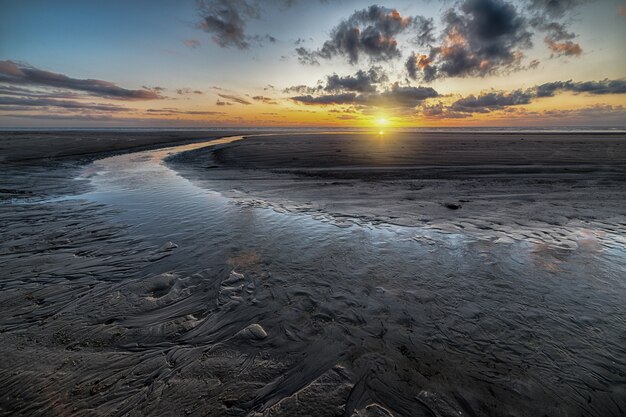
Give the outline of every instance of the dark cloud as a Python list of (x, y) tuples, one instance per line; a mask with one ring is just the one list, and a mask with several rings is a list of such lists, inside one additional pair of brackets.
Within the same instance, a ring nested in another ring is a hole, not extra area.
[(391, 88), (382, 92), (364, 92), (360, 94), (353, 92), (345, 92), (332, 94), (312, 95), (311, 94), (299, 96), (291, 97), (293, 101), (303, 104), (312, 105), (345, 105), (376, 106), (394, 108), (411, 108), (420, 104), (425, 100), (429, 98), (438, 97), (438, 93), (433, 89), (429, 87), (422, 87), (402, 86), (395, 82)]
[(128, 120), (126, 119), (114, 119), (111, 115), (107, 114), (42, 114), (14, 113), (16, 114), (6, 114), (2, 116), (9, 118), (37, 119), (42, 120), (82, 121), (99, 121), (97, 122), (116, 120)]
[(359, 70), (354, 76), (347, 76), (341, 77), (336, 74), (327, 77), (327, 81), (324, 90), (332, 92), (337, 91), (374, 92), (377, 90), (376, 84), (380, 83), (387, 80), (387, 78), (380, 68), (372, 68), (368, 71)]
[[(584, 82), (562, 81), (544, 84), (523, 90), (485, 92), (460, 98), (450, 104), (445, 104), (441, 101), (435, 103), (431, 100), (441, 96), (431, 87), (402, 85), (396, 82), (381, 92), (369, 88), (358, 90), (350, 90), (346, 88), (333, 89), (298, 86), (286, 91), (310, 91), (310, 93), (291, 97), (294, 102), (306, 105), (329, 106), (341, 106), (330, 111), (340, 112), (346, 110), (346, 106), (353, 112), (370, 112), (372, 108), (384, 108), (407, 114), (420, 114), (425, 117), (435, 119), (454, 119), (469, 118), (476, 114), (486, 114), (495, 112), (514, 113), (529, 113), (523, 106), (543, 97), (551, 97), (558, 93), (566, 91), (584, 94), (626, 94), (626, 79), (591, 81)], [(352, 81), (358, 77), (337, 77), (341, 79), (348, 79)]]
[[(347, 19), (343, 21), (332, 30), (330, 39), (326, 41), (320, 49), (312, 51), (303, 47), (297, 48), (296, 52), (301, 63), (310, 64), (318, 63), (319, 59), (329, 59), (335, 56), (344, 56), (353, 64), (357, 63), (362, 55), (366, 56), (375, 61), (387, 60), (401, 56), (397, 45), (396, 36), (413, 26), (415, 18), (403, 16), (396, 10), (374, 5), (366, 9), (356, 11)], [(427, 28), (421, 29), (430, 33)]]
[(291, 97), (292, 100), (302, 104), (311, 105), (335, 105), (352, 104), (356, 103), (358, 98), (357, 94), (353, 93), (344, 93), (340, 94), (333, 94), (316, 96), (308, 95)]
[(162, 109), (146, 109), (146, 113), (153, 115), (221, 115), (226, 114), (222, 112), (210, 111), (206, 111), (184, 110), (180, 110), (172, 108), (164, 108)]
[(231, 102), (237, 103), (245, 105), (249, 105), (252, 103), (240, 97), (234, 95), (228, 94), (223, 94), (219, 93), (218, 96)]
[(125, 107), (107, 104), (91, 103), (87, 103), (71, 100), (64, 100), (40, 98), (20, 97), (0, 97), (0, 109), (5, 106), (14, 106), (33, 107), (37, 108), (42, 107), (50, 107), (74, 110), (88, 110), (106, 112), (119, 112), (129, 110)]
[(412, 25), (410, 31), (414, 34), (411, 40), (415, 45), (420, 46), (426, 46), (431, 44), (435, 42), (434, 29), (434, 21), (430, 18), (426, 18), (422, 16), (414, 16), (412, 19)]
[(34, 98), (44, 98), (67, 99), (74, 99), (84, 97), (80, 93), (64, 90), (41, 90), (29, 88), (6, 85), (7, 86), (0, 85), (0, 95), (9, 96), (18, 96)]
[(552, 18), (562, 18), (576, 7), (589, 1), (590, 0), (529, 0), (529, 9), (534, 12)]
[(256, 35), (252, 38), (255, 40), (259, 43), (262, 43), (266, 41), (272, 43), (276, 43), (277, 41), (277, 39), (275, 37), (268, 34), (263, 36), (257, 35)]
[(213, 41), (222, 47), (228, 47), (233, 46), (242, 49), (249, 48), (249, 43), (248, 38), (245, 32), (246, 19), (251, 18), (258, 18), (260, 15), (260, 9), (257, 5), (245, 0), (200, 0), (198, 3), (199, 12), (202, 20), (198, 25), (203, 30), (212, 34)]
[[(391, 89), (380, 94), (380, 98), (389, 105), (393, 105), (403, 107), (414, 107), (422, 103), (426, 99), (440, 96), (437, 91), (430, 87), (423, 87), (401, 86), (397, 83), (393, 83)], [(373, 100), (371, 101), (375, 102), (378, 100)]]
[(268, 104), (275, 105), (279, 103), (273, 99), (269, 97), (263, 96), (256, 96), (252, 97), (253, 100)]
[(466, 113), (488, 113), (495, 110), (499, 110), (507, 107), (528, 104), (532, 101), (533, 94), (527, 91), (517, 90), (509, 93), (499, 92), (494, 92), (484, 93), (477, 96), (473, 95), (460, 99), (453, 103), (450, 107), (451, 111)]
[(582, 4), (586, 3), (591, 0), (529, 0), (529, 10), (533, 16), (529, 23), (536, 29), (546, 33), (544, 40), (552, 54), (552, 57), (565, 56), (578, 56), (582, 54), (582, 48), (579, 43), (572, 41), (576, 38), (576, 34), (568, 30), (568, 26), (570, 22), (569, 16), (576, 7)]
[(156, 93), (161, 93), (165, 91), (166, 89), (162, 87), (158, 86), (154, 86), (152, 87), (143, 85), (142, 88), (147, 90), (152, 91)]
[(212, 34), (213, 41), (221, 47), (235, 47), (241, 49), (248, 49), (252, 43), (261, 44), (267, 42), (273, 43), (278, 40), (270, 35), (251, 35), (245, 32), (247, 24), (250, 19), (260, 19), (268, 6), (290, 7), (295, 4), (296, 0), (197, 0), (200, 21), (197, 26), (206, 32)]
[(148, 89), (136, 90), (131, 90), (120, 87), (113, 83), (105, 81), (92, 79), (78, 79), (69, 77), (65, 75), (48, 71), (38, 69), (34, 67), (16, 63), (12, 61), (0, 61), (0, 82), (12, 85), (19, 84), (58, 88), (85, 92), (95, 96), (121, 100), (148, 100), (162, 98), (157, 92)]
[(228, 106), (233, 105), (232, 103), (224, 101), (222, 101), (218, 99), (216, 102), (216, 105), (219, 106)]
[(294, 94), (292, 93), (304, 95), (313, 94), (314, 94), (318, 92), (324, 88), (321, 84), (316, 87), (311, 87), (304, 85), (296, 85), (298, 86), (293, 86), (283, 89), (283, 93), (290, 94)]
[(550, 97), (554, 96), (556, 92), (568, 91), (578, 93), (584, 93), (596, 95), (613, 94), (626, 94), (626, 79), (611, 80), (607, 79), (599, 81), (573, 82), (572, 80), (547, 83), (540, 85), (535, 88), (537, 97)]
[(450, 110), (450, 108), (446, 107), (441, 103), (437, 103), (437, 104), (425, 106), (422, 107), (420, 113), (425, 117), (432, 119), (454, 119), (467, 118), (472, 116), (470, 113), (458, 112)]
[[(457, 100), (447, 107), (441, 103), (422, 107), (421, 111), (424, 116), (434, 118), (454, 118), (467, 117), (476, 113), (490, 113), (496, 111), (532, 113), (518, 106), (526, 105), (539, 98), (554, 96), (558, 93), (566, 91), (589, 94), (626, 94), (626, 79), (620, 80), (610, 80), (579, 82), (562, 81), (543, 84), (526, 90), (516, 90), (509, 92), (497, 91), (484, 93), (477, 95), (470, 95)], [(559, 110), (554, 112), (548, 111), (543, 111), (539, 114), (547, 116), (563, 113)], [(613, 110), (605, 108), (598, 110), (597, 106), (589, 110), (590, 115), (596, 110), (604, 112)], [(581, 115), (580, 110), (571, 112)]]
[[(302, 64), (311, 65), (319, 65), (319, 53), (315, 51), (312, 51), (304, 47), (299, 47), (295, 49), (295, 51), (298, 57), (298, 61)], [(287, 58), (283, 56), (282, 58)]]
[(408, 58), (405, 64), (405, 67), (410, 78), (416, 80), (420, 72), (423, 72), (423, 78), (427, 81), (433, 80), (436, 76), (436, 67), (432, 66), (433, 61), (428, 55), (412, 53)]
[(438, 45), (431, 47), (428, 55), (412, 56), (405, 64), (410, 77), (416, 78), (420, 70), (425, 81), (431, 81), (436, 78), (451, 77), (484, 76), (502, 69), (515, 69), (521, 66), (522, 50), (531, 47), (531, 34), (526, 21), (513, 5), (501, 0), (466, 0), (457, 7), (446, 11), (443, 18), (444, 28)]
[(564, 23), (554, 22), (546, 22), (543, 17), (537, 17), (532, 20), (533, 26), (539, 30), (546, 32), (546, 35), (544, 41), (552, 53), (552, 56), (578, 56), (582, 54), (582, 48), (578, 43), (573, 41), (576, 37), (575, 33), (568, 31), (566, 26)]
[(177, 94), (182, 95), (195, 94), (200, 95), (204, 94), (202, 91), (198, 90), (193, 90), (189, 88), (182, 88), (176, 90)]

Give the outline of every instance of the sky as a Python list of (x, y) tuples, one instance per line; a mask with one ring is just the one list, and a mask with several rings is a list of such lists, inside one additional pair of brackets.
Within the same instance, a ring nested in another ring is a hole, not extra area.
[(90, 0), (0, 0), (0, 127), (301, 127), (447, 127), (451, 126), (626, 127), (626, 0), (406, 0), (384, 1), (328, 0), (123, 0), (94, 1)]

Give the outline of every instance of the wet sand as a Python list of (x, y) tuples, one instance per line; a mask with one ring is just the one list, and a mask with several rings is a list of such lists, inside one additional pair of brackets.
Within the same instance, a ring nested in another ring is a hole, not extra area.
[(602, 224), (606, 230), (619, 234), (626, 224), (626, 139), (623, 134), (544, 134), (530, 133), (510, 134), (462, 132), (458, 133), (413, 133), (277, 136), (258, 137), (212, 151), (204, 150), (180, 154), (170, 160), (176, 169), (207, 187), (220, 190), (241, 203), (292, 211), (318, 213), (331, 216), (336, 220), (385, 223), (425, 227), (483, 235), (486, 230), (503, 238), (533, 239), (536, 234), (541, 241), (564, 247), (576, 246), (576, 242), (559, 233), (559, 229), (582, 225), (592, 222)]
[[(466, 137), (388, 140), (370, 136), (253, 137), (208, 148), (176, 148), (117, 154), (82, 165), (70, 157), (69, 167), (40, 160), (36, 177), (23, 170), (15, 190), (0, 206), (3, 246), (0, 255), (0, 348), (2, 352), (0, 414), (5, 415), (389, 416), (621, 416), (626, 409), (624, 329), (626, 325), (625, 296), (624, 139), (617, 137), (534, 137), (532, 146), (518, 146), (512, 138), (478, 137), (471, 147)], [(56, 177), (52, 194), (40, 181)]]

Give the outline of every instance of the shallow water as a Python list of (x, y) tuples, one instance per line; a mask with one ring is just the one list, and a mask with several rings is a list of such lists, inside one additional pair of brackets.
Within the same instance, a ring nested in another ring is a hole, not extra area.
[[(151, 307), (108, 309), (98, 321), (135, 334), (116, 346), (118, 369), (151, 369), (124, 378), (150, 379), (150, 389), (111, 384), (105, 394), (118, 402), (103, 409), (119, 414), (149, 411), (156, 398), (166, 409), (168, 384), (194, 370), (194, 378), (205, 384), (179, 392), (189, 415), (248, 415), (257, 411), (275, 415), (351, 415), (456, 416), (460, 415), (563, 416), (618, 416), (626, 413), (626, 309), (626, 247), (592, 225), (572, 232), (579, 243), (569, 250), (543, 243), (539, 235), (509, 239), (487, 234), (480, 236), (382, 224), (375, 225), (238, 204), (216, 192), (198, 187), (165, 165), (163, 159), (176, 152), (217, 144), (213, 142), (115, 156), (96, 161), (84, 170), (94, 189), (71, 199), (102, 205), (111, 211), (111, 219), (152, 247), (161, 247), (162, 255), (134, 270), (131, 285), (118, 281), (116, 291), (142, 293)], [(90, 378), (112, 378), (111, 365), (92, 368)], [(148, 365), (156, 357), (168, 358), (162, 364)]]

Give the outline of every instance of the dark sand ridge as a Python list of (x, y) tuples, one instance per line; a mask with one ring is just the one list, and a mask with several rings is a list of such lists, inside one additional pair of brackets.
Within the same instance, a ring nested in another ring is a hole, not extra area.
[(603, 224), (602, 228), (619, 235), (625, 226), (626, 202), (626, 138), (624, 134), (488, 133), (458, 132), (452, 133), (312, 135), (256, 137), (215, 149), (201, 149), (176, 155), (170, 160), (174, 167), (186, 176), (238, 199), (241, 203), (290, 210), (329, 214), (336, 220), (379, 222), (430, 227), (456, 231), (484, 233), (489, 230), (503, 238), (537, 239), (559, 246), (567, 247), (577, 244), (552, 226), (582, 227), (589, 222)]
[[(621, 199), (610, 171), (585, 183), (577, 172), (573, 184), (597, 195), (595, 216), (606, 223), (588, 219), (589, 236), (566, 250), (548, 247), (543, 235), (523, 237), (521, 244), (494, 243), (453, 235), (380, 227), (335, 227), (340, 213), (332, 213), (333, 224), (321, 223), (316, 216), (290, 216), (238, 205), (177, 180), (172, 188), (158, 186), (167, 179), (150, 164), (134, 178), (120, 174), (105, 191), (106, 205), (88, 199), (26, 204), (11, 200), (0, 206), (0, 216), (8, 227), (2, 229), (0, 300), (0, 346), (4, 357), (0, 375), (0, 415), (128, 415), (407, 416), (621, 416), (624, 411), (624, 323), (624, 244), (614, 236), (624, 229), (623, 215), (609, 202)], [(313, 202), (349, 201), (356, 194), (328, 193), (338, 179), (260, 169), (217, 168), (208, 151), (194, 151), (180, 157), (194, 163), (193, 173), (206, 179), (197, 183), (226, 191), (240, 184), (270, 191), (273, 199), (251, 204), (302, 210), (307, 207), (297, 188), (302, 184)], [(373, 187), (396, 210), (399, 183), (351, 178), (362, 193)], [(104, 163), (100, 168), (104, 178), (117, 168), (133, 169), (147, 160), (144, 154), (118, 156), (121, 164)], [(458, 193), (440, 177), (436, 186), (447, 192), (428, 207), (457, 217), (468, 209), (450, 210), (440, 205)], [(372, 207), (365, 198), (341, 207), (343, 214), (354, 210), (357, 218)], [(551, 182), (549, 200), (562, 191), (570, 199), (572, 183)], [(222, 146), (217, 154), (226, 154), (258, 139)], [(63, 175), (58, 189), (73, 190), (77, 184)], [(555, 226), (539, 222), (550, 235)], [(315, 167), (315, 157), (303, 169)], [(605, 221), (613, 215), (622, 223)], [(266, 158), (257, 148), (254, 157)]]

